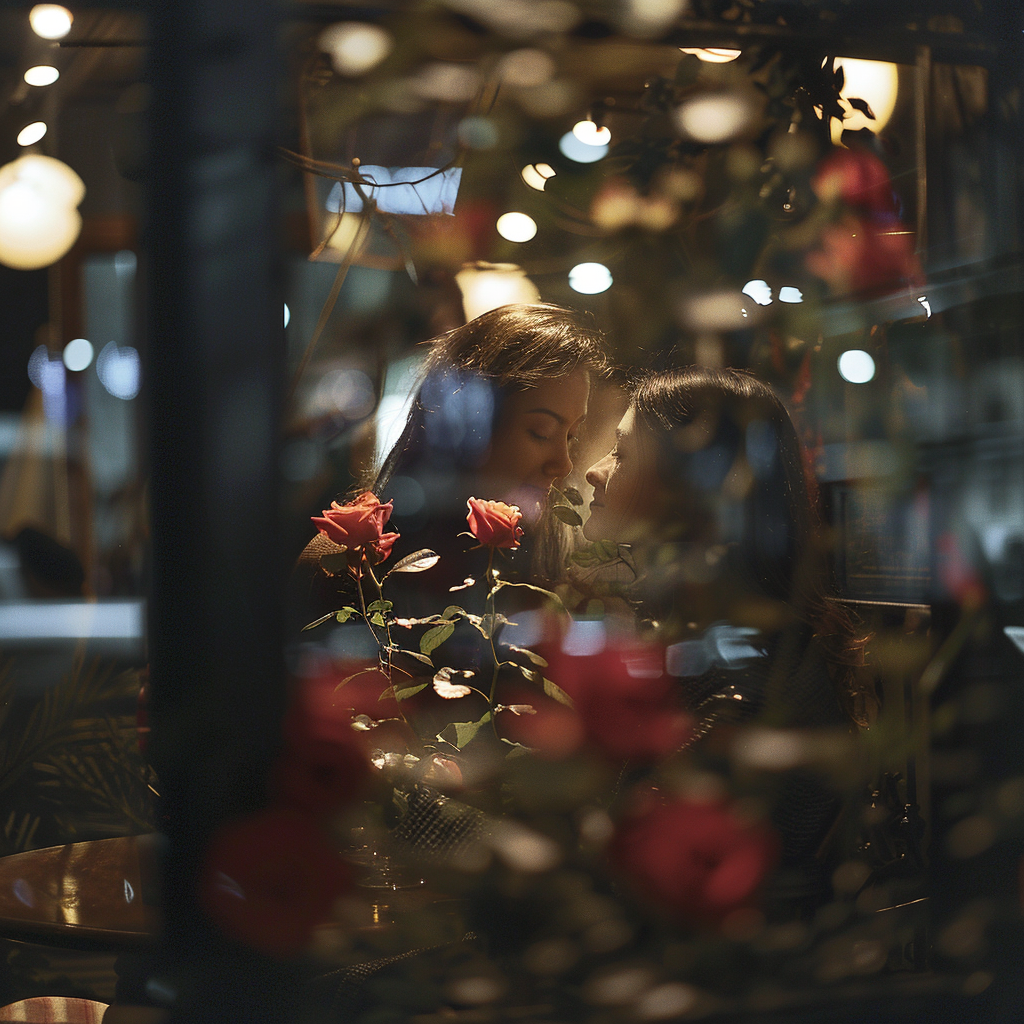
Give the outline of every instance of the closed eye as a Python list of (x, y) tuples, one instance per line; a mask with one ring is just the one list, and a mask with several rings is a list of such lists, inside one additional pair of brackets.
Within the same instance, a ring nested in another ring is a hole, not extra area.
[(542, 442), (546, 442), (550, 440), (550, 438), (538, 432), (533, 430), (529, 430), (528, 432), (530, 436), (537, 440)]

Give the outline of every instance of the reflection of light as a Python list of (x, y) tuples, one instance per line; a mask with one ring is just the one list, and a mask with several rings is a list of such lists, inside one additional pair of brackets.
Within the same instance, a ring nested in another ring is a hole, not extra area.
[(79, 372), (87, 368), (92, 361), (94, 352), (92, 344), (86, 338), (76, 338), (69, 342), (63, 350), (63, 361), (68, 370)]
[(738, 58), (742, 51), (737, 49), (709, 47), (705, 48), (679, 47), (682, 52), (696, 56), (703, 61), (711, 63), (723, 63), (730, 62)]
[(21, 903), (30, 908), (34, 907), (34, 894), (31, 886), (24, 878), (17, 878), (13, 884), (12, 889), (15, 896)]
[(16, 138), (17, 144), (24, 147), (30, 146), (41, 140), (45, 135), (47, 131), (47, 126), (45, 122), (41, 121), (37, 121), (24, 126), (18, 134)]
[[(880, 132), (890, 120), (896, 103), (898, 88), (898, 70), (894, 63), (839, 57), (834, 60), (834, 68), (843, 68), (844, 84), (840, 92), (839, 102), (844, 111), (843, 119), (833, 118), (830, 126), (833, 143), (839, 146), (842, 132), (846, 130), (856, 131), (865, 128), (874, 133)], [(855, 109), (850, 103), (850, 99), (860, 99), (867, 103), (874, 117), (870, 118), (862, 111)]]
[(929, 302), (926, 296), (920, 296), (917, 300), (923, 307), (926, 313), (926, 318), (930, 318), (932, 314), (932, 310)]
[(561, 137), (559, 144), (559, 149), (567, 158), (579, 163), (588, 163), (598, 161), (606, 154), (608, 147), (604, 145), (592, 145), (582, 142), (570, 131)]
[(114, 254), (113, 260), (115, 273), (119, 278), (123, 276), (130, 276), (135, 273), (137, 266), (137, 258), (135, 253), (130, 250), (121, 250)]
[(871, 355), (867, 351), (854, 349), (841, 354), (837, 363), (839, 372), (843, 379), (851, 383), (857, 384), (866, 383), (872, 380), (875, 374), (875, 363)]
[(801, 303), (803, 299), (801, 290), (792, 286), (783, 286), (779, 292), (779, 300), (788, 303)]
[(524, 270), (515, 264), (505, 263), (477, 263), (463, 267), (456, 275), (456, 282), (462, 294), (464, 311), (467, 321), (499, 306), (514, 303), (536, 303), (540, 301), (540, 293), (536, 286), (526, 275)]
[(135, 894), (133, 887), (127, 879), (124, 879), (124, 893), (126, 902), (130, 903), (134, 900)]
[(390, 34), (380, 26), (358, 22), (343, 22), (329, 26), (320, 34), (319, 41), (320, 49), (330, 54), (333, 66), (339, 74), (355, 77), (364, 74), (383, 60), (391, 50), (392, 42)]
[(335, 368), (324, 374), (317, 383), (310, 401), (312, 415), (331, 415), (339, 413), (351, 420), (362, 419), (373, 410), (375, 403), (375, 393), (373, 384), (368, 375), (360, 370), (345, 368)]
[(457, 136), (460, 143), (470, 149), (485, 150), (494, 148), (498, 143), (500, 138), (498, 128), (490, 118), (478, 115), (474, 115), (464, 118), (457, 127)]
[(572, 289), (582, 294), (596, 294), (606, 291), (613, 282), (612, 274), (607, 267), (602, 264), (594, 262), (589, 262), (576, 265), (569, 272), (569, 284)]
[(606, 146), (610, 143), (611, 137), (610, 130), (606, 127), (599, 127), (594, 121), (588, 119), (577, 122), (573, 127), (572, 133), (580, 142), (592, 146)]
[[(410, 215), (443, 214), (453, 215), (463, 168), (455, 167), (442, 171), (429, 167), (399, 167), (391, 168), (373, 165), (365, 165), (360, 168), (361, 177), (366, 180), (359, 186), (361, 192), (376, 203), (377, 209), (385, 213)], [(328, 195), (325, 208), (332, 213), (344, 212), (350, 214), (363, 211), (363, 198), (351, 183), (336, 182)]]
[(283, 318), (283, 325), (286, 329), (290, 321), (291, 314), (290, 309), (287, 303), (284, 303)]
[(514, 242), (527, 242), (537, 234), (537, 223), (526, 214), (518, 212), (504, 213), (498, 220), (496, 226), (498, 233), (507, 240)]
[(437, 62), (424, 66), (410, 82), (417, 95), (423, 99), (444, 102), (464, 102), (472, 99), (480, 86), (480, 77), (476, 69), (463, 64), (448, 62)]
[(27, 84), (40, 87), (52, 84), (59, 78), (59, 72), (57, 68), (50, 65), (37, 65), (26, 70), (23, 77)]
[(754, 300), (757, 304), (766, 306), (772, 303), (772, 291), (769, 285), (763, 280), (759, 279), (749, 281), (743, 288), (742, 292)]
[(570, 656), (588, 657), (598, 654), (606, 648), (607, 640), (604, 624), (600, 619), (593, 620), (579, 620), (571, 622), (562, 642), (562, 651)]
[(48, 349), (45, 345), (39, 345), (31, 354), (28, 364), (28, 375), (32, 383), (42, 392), (44, 413), (47, 419), (53, 422), (63, 423), (66, 417), (66, 381), (65, 366), (60, 358), (51, 359)]
[(35, 34), (45, 39), (54, 40), (62, 38), (68, 34), (72, 25), (73, 19), (72, 13), (62, 6), (53, 4), (41, 4), (33, 6), (29, 14), (30, 25)]
[(109, 640), (137, 640), (142, 637), (145, 614), (144, 602), (140, 600), (93, 601), (6, 602), (0, 605), (0, 641), (7, 643), (14, 641), (67, 640), (86, 638)]
[(535, 164), (529, 164), (522, 168), (521, 175), (523, 180), (527, 185), (536, 190), (543, 191), (547, 180), (556, 175), (554, 169), (547, 163), (540, 162)]
[(140, 362), (137, 350), (128, 346), (119, 347), (112, 340), (102, 349), (97, 360), (96, 372), (105, 389), (114, 397), (124, 400), (131, 400), (138, 394), (141, 381)]
[(533, 48), (517, 50), (507, 54), (498, 62), (497, 71), (503, 82), (507, 85), (514, 87), (528, 88), (541, 85), (550, 80), (555, 70), (554, 60), (545, 51)]
[(751, 326), (747, 321), (757, 318), (756, 305), (750, 312), (746, 309), (742, 293), (730, 290), (722, 290), (691, 296), (684, 301), (682, 308), (683, 315), (689, 326), (695, 330), (713, 332), (735, 330)]
[(750, 107), (744, 99), (730, 93), (712, 93), (693, 98), (678, 108), (675, 115), (678, 126), (694, 139), (709, 143), (723, 142), (738, 134), (748, 123), (751, 113)]

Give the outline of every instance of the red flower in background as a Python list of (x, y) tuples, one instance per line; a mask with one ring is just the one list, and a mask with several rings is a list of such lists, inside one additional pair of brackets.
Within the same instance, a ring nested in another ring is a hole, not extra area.
[(697, 923), (718, 924), (732, 911), (752, 905), (764, 880), (778, 862), (780, 847), (777, 835), (766, 825), (742, 821), (724, 802), (704, 803), (679, 799), (673, 803), (650, 807), (619, 825), (608, 850), (613, 865), (626, 876), (641, 896), (681, 917)]
[[(525, 720), (518, 727), (528, 745), (535, 745), (553, 757), (573, 752), (572, 736), (585, 739), (614, 759), (655, 760), (677, 751), (689, 737), (693, 723), (677, 703), (676, 686), (664, 667), (663, 648), (634, 644), (605, 648), (596, 654), (570, 655), (560, 648), (548, 656), (549, 665), (545, 672), (573, 701), (574, 709), (547, 706), (538, 708), (537, 721)], [(569, 719), (572, 715), (578, 720), (575, 726)], [(526, 737), (533, 734), (533, 743)]]
[(331, 508), (323, 511), (322, 517), (312, 517), (312, 521), (322, 533), (335, 543), (351, 549), (381, 541), (384, 527), (391, 515), (393, 502), (383, 503), (371, 492), (367, 491), (343, 506), (333, 501)]
[(878, 215), (894, 217), (898, 215), (898, 205), (887, 166), (876, 156), (864, 148), (851, 149), (836, 149), (820, 161), (811, 183), (815, 193), (821, 201), (830, 202), (840, 201), (848, 206)]
[(209, 918), (229, 937), (272, 956), (287, 958), (301, 953), (308, 945), (317, 926), (330, 920), (333, 903), (349, 885), (348, 871), (309, 815), (293, 808), (272, 808), (226, 822), (214, 835), (208, 846), (200, 879), (200, 903)]
[(470, 533), (485, 547), (513, 549), (518, 547), (523, 531), (518, 525), (523, 516), (519, 508), (499, 501), (488, 501), (470, 497), (467, 503), (469, 510), (467, 518)]

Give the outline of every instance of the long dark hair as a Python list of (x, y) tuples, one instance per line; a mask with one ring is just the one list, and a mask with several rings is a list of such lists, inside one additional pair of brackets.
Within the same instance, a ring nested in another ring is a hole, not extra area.
[[(550, 304), (510, 304), (492, 310), (434, 340), (402, 434), (387, 455), (375, 476), (363, 484), (383, 497), (397, 477), (408, 476), (433, 485), (426, 498), (437, 508), (465, 503), (464, 489), (485, 458), (492, 428), (498, 423), (502, 407), (508, 396), (564, 376), (580, 367), (601, 375), (606, 366), (602, 335), (589, 315)], [(535, 573), (550, 578), (561, 569), (567, 549), (562, 528), (547, 517), (531, 547)]]
[(728, 565), (745, 586), (774, 601), (782, 602), (812, 629), (834, 669), (839, 697), (855, 719), (861, 722), (869, 713), (857, 709), (869, 696), (860, 693), (855, 668), (863, 663), (864, 636), (859, 635), (849, 611), (835, 601), (836, 591), (816, 502), (813, 498), (802, 448), (789, 412), (771, 387), (746, 371), (695, 366), (649, 374), (632, 383), (632, 401), (637, 419), (654, 439), (661, 478), (680, 506), (694, 506), (696, 496), (714, 496), (721, 540), (729, 547)]

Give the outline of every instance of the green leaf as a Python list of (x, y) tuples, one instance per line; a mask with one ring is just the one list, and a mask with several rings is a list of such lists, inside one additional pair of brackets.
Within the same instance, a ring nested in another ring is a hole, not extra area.
[(547, 667), (548, 663), (542, 656), (526, 648), (518, 646), (513, 644), (509, 644), (509, 650), (523, 655), (529, 659), (533, 664), (542, 667)]
[(507, 760), (528, 755), (532, 753), (532, 748), (516, 742), (514, 742), (503, 737), (500, 741), (510, 748), (505, 755)]
[(360, 675), (379, 671), (379, 666), (373, 666), (371, 667), (367, 667), (349, 675), (336, 684), (335, 689), (339, 689), (355, 678)]
[(306, 631), (314, 628), (329, 620), (335, 616), (335, 611), (324, 615), (302, 627), (302, 631)]
[(423, 690), (429, 683), (422, 683), (393, 691), (396, 701), (401, 701)]
[(579, 506), (583, 505), (584, 501), (583, 497), (577, 489), (573, 487), (566, 487), (563, 492), (562, 492), (570, 504), (574, 506)]
[(576, 510), (570, 505), (566, 505), (556, 504), (551, 507), (551, 513), (562, 522), (572, 527), (577, 527), (582, 526), (583, 522), (582, 518)]
[(474, 738), (482, 726), (489, 722), (492, 716), (489, 710), (477, 722), (453, 722), (446, 726), (442, 731), (437, 734), (438, 739), (451, 745), (460, 750)]
[[(550, 591), (532, 584), (508, 581), (499, 581), (494, 587), (491, 592), (491, 596), (495, 595), (499, 590), (505, 587), (511, 587), (527, 589), (542, 595), (557, 606), (560, 610), (568, 614), (568, 612), (561, 599), (558, 595)], [(504, 622), (509, 622), (506, 618)]]
[(535, 683), (542, 678), (540, 673), (536, 670), (527, 667), (516, 662), (504, 662), (520, 671), (528, 681)]
[(383, 613), (387, 613), (393, 609), (393, 601), (377, 600), (367, 606), (367, 611), (370, 612), (378, 611)]
[(381, 627), (385, 626), (385, 620), (382, 614), (378, 611), (373, 613), (368, 620), (374, 625)]
[(449, 605), (444, 610), (441, 616), (441, 619), (450, 620), (466, 616), (466, 611), (461, 606), (453, 605)]
[(347, 549), (343, 548), (341, 551), (325, 554), (320, 557), (320, 566), (327, 572), (332, 575), (337, 575), (345, 573), (348, 569), (348, 562)]
[(436, 648), (450, 637), (454, 631), (455, 623), (448, 621), (444, 621), (430, 629), (421, 637), (419, 646), (422, 653), (428, 655)]
[(542, 682), (543, 690), (546, 695), (563, 704), (571, 708), (574, 707), (573, 701), (567, 693), (551, 680), (544, 678)]
[(359, 615), (360, 613), (354, 607), (347, 606), (334, 613), (335, 617), (339, 623), (345, 623), (354, 615)]
[(424, 548), (410, 554), (399, 560), (387, 573), (384, 578), (394, 573), (414, 573), (424, 571), (434, 566), (440, 560), (440, 556), (432, 550)]
[(467, 615), (466, 618), (486, 639), (493, 639), (505, 624), (511, 624), (509, 619), (500, 614), (488, 614), (484, 616)]
[(433, 667), (432, 659), (427, 655), (419, 652), (403, 649), (398, 649), (398, 653), (403, 654), (431, 667)]

